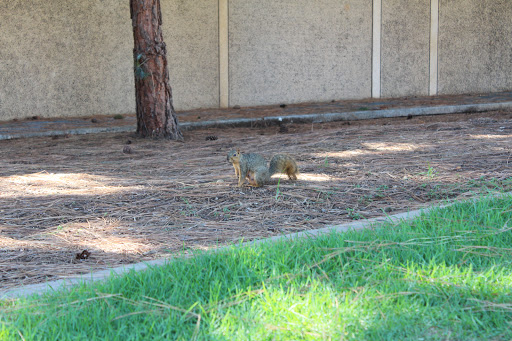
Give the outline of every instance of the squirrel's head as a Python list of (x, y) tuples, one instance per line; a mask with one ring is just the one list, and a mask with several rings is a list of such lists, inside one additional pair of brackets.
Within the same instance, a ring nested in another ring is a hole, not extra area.
[(233, 150), (228, 153), (227, 157), (227, 161), (232, 163), (234, 162), (238, 162), (241, 155), (241, 153), (239, 149), (235, 150)]

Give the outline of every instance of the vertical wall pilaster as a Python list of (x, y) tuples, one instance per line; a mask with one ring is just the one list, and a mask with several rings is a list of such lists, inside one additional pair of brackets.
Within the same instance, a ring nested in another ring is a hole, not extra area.
[(373, 10), (372, 33), (372, 98), (381, 98), (381, 36), (382, 14), (382, 0), (373, 0)]
[(432, 96), (437, 95), (438, 91), (438, 46), (439, 24), (439, 0), (431, 0), (431, 16), (430, 39), (430, 60), (429, 65), (430, 71), (429, 84), (429, 95)]
[(219, 104), (221, 108), (229, 107), (229, 5), (228, 0), (219, 0), (219, 75)]

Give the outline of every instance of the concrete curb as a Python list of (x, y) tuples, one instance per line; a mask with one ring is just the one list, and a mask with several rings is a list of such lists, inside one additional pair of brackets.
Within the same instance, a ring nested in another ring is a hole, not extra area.
[[(0, 292), (0, 300), (5, 299), (11, 299), (19, 297), (24, 297), (36, 294), (43, 294), (47, 292), (68, 289), (82, 283), (91, 283), (105, 280), (112, 276), (120, 276), (131, 271), (143, 271), (149, 268), (164, 265), (178, 258), (188, 258), (192, 255), (178, 256), (133, 264), (99, 271), (85, 275), (79, 275), (74, 277), (37, 284), (29, 285)], [(225, 250), (231, 247), (245, 247), (253, 245), (257, 245), (268, 242), (274, 242), (286, 240), (291, 241), (300, 238), (314, 238), (334, 232), (345, 232), (351, 230), (359, 230), (372, 227), (375, 224), (386, 222), (395, 223), (414, 219), (424, 213), (426, 214), (433, 210), (448, 207), (461, 201), (456, 201), (450, 203), (433, 206), (422, 209), (381, 217), (337, 225), (329, 225), (321, 229), (306, 231), (268, 238), (264, 239), (260, 239), (245, 243), (225, 246), (215, 249), (210, 250), (209, 252), (217, 252)], [(492, 195), (495, 199), (503, 197), (511, 196), (512, 192), (505, 192)], [(475, 201), (480, 199), (480, 197), (467, 199), (462, 201)]]
[(131, 125), (125, 125), (127, 126), (107, 127), (79, 128), (77, 129), (50, 130), (44, 131), (24, 133), (12, 134), (0, 134), (0, 140), (4, 140), (24, 138), (43, 137), (55, 136), (72, 135), (80, 135), (97, 133), (116, 132), (130, 132), (134, 131), (134, 127)]
[(271, 116), (265, 117), (258, 119), (235, 119), (217, 120), (198, 122), (185, 122), (179, 125), (183, 128), (188, 129), (225, 126), (251, 126), (257, 124), (276, 124), (280, 122), (287, 123), (297, 122), (320, 123), (338, 121), (347, 121), (386, 118), (415, 116), (447, 114), (462, 113), (472, 113), (499, 110), (508, 109), (512, 109), (512, 101), (507, 102), (459, 105), (434, 106), (371, 110), (314, 114)]
[[(234, 126), (252, 126), (262, 124), (276, 124), (280, 122), (287, 123), (298, 122), (319, 123), (337, 121), (344, 121), (413, 116), (479, 112), (498, 110), (512, 109), (512, 101), (505, 102), (474, 104), (417, 107), (358, 111), (295, 115), (271, 116), (255, 119), (248, 118), (234, 119), (213, 120), (198, 122), (186, 122), (180, 123), (180, 127), (184, 130), (188, 130), (211, 127)], [(6, 134), (0, 133), (0, 140), (36, 137), (71, 135), (111, 132), (133, 132), (136, 128), (131, 124), (129, 125), (110, 127), (98, 127), (71, 129), (55, 130), (22, 133)]]
[[(0, 292), (0, 299), (7, 299), (28, 296), (35, 294), (43, 294), (46, 292), (68, 289), (82, 283), (89, 283), (101, 281), (115, 275), (119, 276), (127, 273), (130, 271), (142, 271), (152, 267), (165, 265), (175, 259), (182, 257), (191, 257), (189, 256), (180, 256), (144, 262), (103, 270), (88, 274), (44, 283), (25, 286)], [(359, 230), (371, 227), (374, 223), (391, 222), (395, 222), (412, 219), (435, 208), (444, 207), (442, 206), (436, 206), (434, 207), (402, 213), (390, 216), (376, 218), (355, 222), (338, 225), (330, 225), (320, 229), (295, 233), (291, 234), (256, 240), (231, 246), (226, 246), (211, 250), (211, 252), (217, 252), (225, 250), (231, 247), (244, 247), (269, 242), (273, 242), (285, 240), (292, 240), (300, 238), (315, 238), (333, 232), (343, 232), (351, 230)]]

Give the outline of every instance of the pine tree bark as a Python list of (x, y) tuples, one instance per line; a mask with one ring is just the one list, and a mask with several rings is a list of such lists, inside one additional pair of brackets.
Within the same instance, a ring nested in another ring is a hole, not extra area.
[(161, 138), (183, 141), (183, 136), (179, 128), (178, 122), (172, 101), (172, 92), (169, 83), (169, 78), (166, 49), (161, 28), (162, 22), (160, 0), (130, 0), (130, 7), (134, 40), (134, 65), (137, 121), (137, 134), (142, 137)]

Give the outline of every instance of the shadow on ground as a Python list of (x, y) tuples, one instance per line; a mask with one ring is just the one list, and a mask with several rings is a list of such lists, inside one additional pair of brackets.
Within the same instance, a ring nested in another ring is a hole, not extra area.
[[(336, 224), (421, 208), (443, 200), (465, 197), (483, 192), (509, 189), (512, 136), (512, 112), (493, 112), (486, 113), (315, 124), (291, 124), (279, 127), (206, 129), (186, 132), (185, 143), (137, 139), (129, 134), (97, 134), (54, 138), (50, 137), (0, 141), (0, 264), (0, 288), (4, 289), (133, 262), (158, 258), (194, 249), (207, 249), (226, 244), (323, 227), (327, 224)], [(286, 152), (297, 159), (301, 173), (298, 181), (292, 182), (285, 178), (273, 178), (271, 183), (261, 188), (237, 188), (233, 167), (226, 162), (226, 154), (233, 148), (262, 153), (268, 161), (274, 153)], [(77, 260), (73, 257), (84, 249), (92, 252), (89, 259)]]

